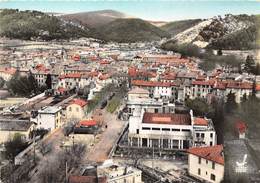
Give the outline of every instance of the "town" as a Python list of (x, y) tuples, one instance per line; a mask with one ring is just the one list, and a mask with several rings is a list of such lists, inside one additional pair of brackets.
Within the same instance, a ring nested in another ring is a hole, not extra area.
[[(251, 52), (244, 52), (238, 56), (243, 62), (237, 68), (217, 63), (212, 70), (206, 70), (201, 67), (205, 59), (190, 54), (194, 48), (188, 49), (187, 53), (182, 50), (171, 50), (162, 46), (166, 40), (125, 43), (109, 42), (94, 38), (83, 37), (67, 40), (24, 40), (1, 37), (0, 42), (1, 47), (0, 54), (0, 183), (122, 183), (170, 183), (181, 182), (185, 183), (216, 182), (260, 182), (260, 147), (259, 124), (260, 76), (257, 69), (260, 62), (259, 58)], [(231, 58), (229, 51), (212, 49), (211, 58)], [(199, 54), (208, 54), (206, 49), (201, 49)]]

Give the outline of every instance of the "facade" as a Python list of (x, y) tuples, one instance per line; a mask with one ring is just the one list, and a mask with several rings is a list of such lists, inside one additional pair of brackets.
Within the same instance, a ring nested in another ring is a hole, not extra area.
[(5, 142), (14, 137), (15, 134), (21, 134), (25, 141), (29, 140), (30, 136), (30, 134), (33, 130), (33, 123), (29, 122), (29, 120), (25, 120), (11, 119), (13, 120), (5, 119), (0, 119), (0, 144), (1, 144)]
[(70, 103), (66, 108), (66, 118), (69, 119), (83, 119), (85, 117), (87, 108), (87, 102), (85, 100), (79, 99), (73, 99)]
[(223, 146), (221, 145), (215, 145), (217, 146), (205, 147), (198, 147), (192, 148), (187, 151), (189, 153), (188, 156), (188, 169), (189, 175), (194, 177), (202, 181), (204, 181), (214, 183), (219, 183), (223, 180), (224, 176), (224, 163)]
[(43, 108), (39, 110), (38, 109), (37, 115), (32, 117), (31, 120), (31, 121), (36, 123), (37, 124), (37, 128), (41, 128), (46, 129), (51, 131), (62, 126), (61, 114), (62, 108), (60, 107), (50, 106), (46, 106), (48, 107)]
[(211, 120), (204, 118), (202, 119), (193, 117), (193, 113), (191, 110), (190, 114), (159, 113), (150, 113), (145, 111), (145, 109), (140, 109), (139, 111), (135, 111), (129, 119), (129, 126), (128, 141), (130, 146), (145, 147), (151, 148), (174, 149), (187, 149), (194, 146), (212, 146), (216, 144), (216, 134)]
[(108, 183), (143, 183), (141, 178), (142, 172), (142, 171), (135, 168), (134, 167), (124, 166), (112, 163), (107, 163), (105, 162), (102, 166), (98, 167), (97, 172), (98, 177), (106, 177)]
[(0, 77), (4, 79), (5, 81), (9, 81), (15, 73), (16, 71), (16, 69), (12, 68), (0, 68)]

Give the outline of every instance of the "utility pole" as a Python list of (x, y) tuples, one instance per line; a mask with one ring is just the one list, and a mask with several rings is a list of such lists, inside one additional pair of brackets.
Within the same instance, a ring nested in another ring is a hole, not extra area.
[(36, 158), (35, 145), (35, 125), (33, 128), (33, 146), (34, 160), (34, 164), (36, 164)]
[(66, 160), (65, 167), (65, 183), (69, 182), (68, 181), (68, 169), (67, 171), (68, 167), (67, 162)]

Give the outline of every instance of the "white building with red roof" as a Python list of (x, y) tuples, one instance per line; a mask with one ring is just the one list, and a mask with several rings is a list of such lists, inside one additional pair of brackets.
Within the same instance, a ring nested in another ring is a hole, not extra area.
[(73, 99), (66, 108), (66, 118), (69, 119), (82, 119), (86, 116), (87, 110), (87, 101), (80, 99)]
[(192, 111), (188, 114), (162, 113), (154, 113), (146, 112), (148, 109), (143, 108), (134, 111), (133, 116), (130, 116), (129, 121), (129, 126), (128, 141), (130, 146), (145, 147), (151, 148), (168, 149), (188, 149), (189, 147), (200, 146), (214, 146), (216, 143), (216, 134), (211, 120), (204, 118), (195, 118)]
[(221, 145), (214, 145), (216, 146), (204, 147), (199, 147), (191, 148), (187, 150), (188, 154), (188, 171), (189, 175), (194, 177), (202, 181), (204, 181), (214, 183), (219, 183), (223, 180), (224, 176), (224, 161), (223, 146)]

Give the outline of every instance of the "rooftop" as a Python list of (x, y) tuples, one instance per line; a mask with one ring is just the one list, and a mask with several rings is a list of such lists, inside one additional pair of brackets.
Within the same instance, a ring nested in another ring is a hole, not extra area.
[(87, 102), (85, 100), (79, 99), (73, 99), (70, 104), (75, 104), (80, 106), (83, 107), (87, 105)]
[(187, 152), (189, 153), (200, 157), (217, 163), (223, 165), (224, 165), (224, 159), (223, 150), (223, 146), (221, 145), (215, 145), (217, 146), (203, 147), (197, 147), (188, 149)]
[(59, 107), (52, 106), (49, 106), (45, 107), (39, 110), (38, 113), (49, 114), (54, 114), (60, 111), (62, 109)]
[(198, 117), (194, 119), (194, 125), (207, 126), (208, 125), (208, 121), (207, 120), (203, 118), (198, 118)]
[(143, 123), (158, 124), (176, 125), (191, 125), (191, 119), (189, 114), (181, 114), (163, 113), (149, 113), (145, 112), (143, 118)]
[(26, 131), (34, 124), (30, 122), (28, 121), (30, 120), (26, 120), (12, 119), (13, 120), (6, 119), (0, 119), (0, 131)]

